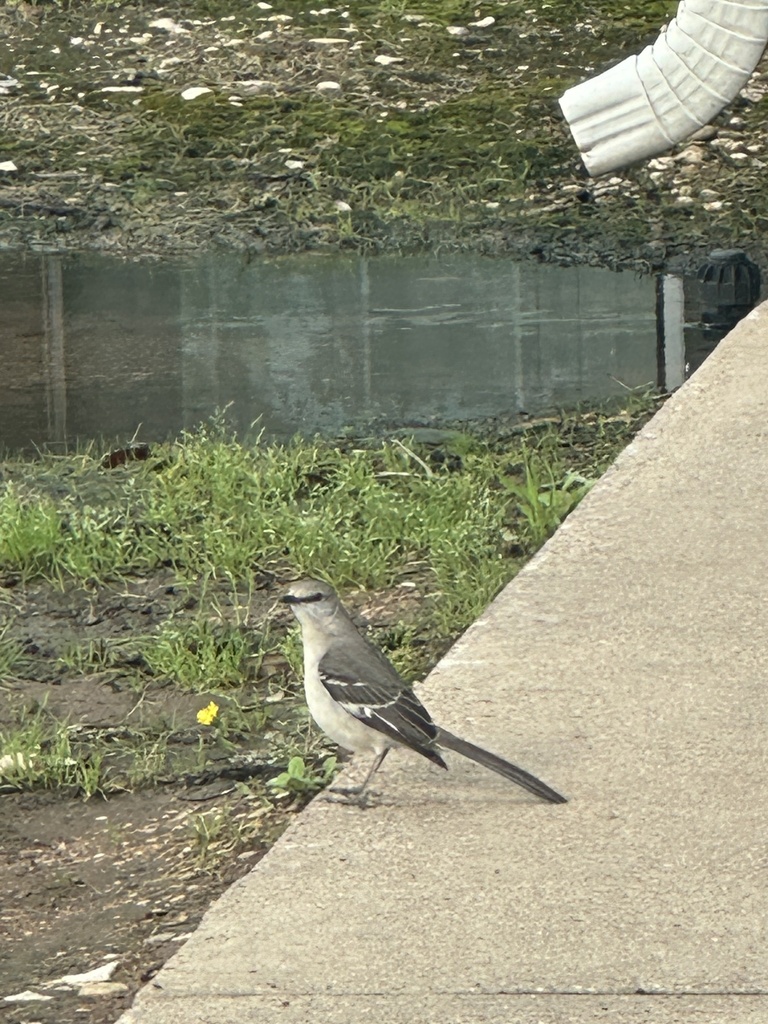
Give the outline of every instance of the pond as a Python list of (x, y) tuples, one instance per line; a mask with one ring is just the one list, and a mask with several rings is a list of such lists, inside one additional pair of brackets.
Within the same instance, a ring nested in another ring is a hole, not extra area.
[(272, 436), (376, 430), (545, 411), (605, 399), (645, 385), (677, 386), (702, 353), (686, 354), (682, 283), (675, 278), (664, 316), (660, 316), (657, 279), (587, 267), (570, 268), (476, 257), (293, 257), (249, 262), (230, 255), (207, 255), (193, 262), (126, 262), (96, 256), (20, 255), (0, 255), (0, 350), (4, 371), (0, 380), (0, 447), (13, 450), (45, 445), (57, 450), (91, 438), (158, 440), (195, 426), (222, 407), (239, 431), (257, 421)]

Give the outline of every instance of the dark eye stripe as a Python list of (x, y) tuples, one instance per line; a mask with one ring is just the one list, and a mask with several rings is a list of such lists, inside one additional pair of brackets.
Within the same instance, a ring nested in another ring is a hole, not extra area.
[(312, 603), (317, 602), (323, 599), (325, 595), (319, 592), (312, 594), (305, 597), (301, 597), (289, 594), (284, 596), (282, 600), (287, 603), (291, 604), (306, 603)]

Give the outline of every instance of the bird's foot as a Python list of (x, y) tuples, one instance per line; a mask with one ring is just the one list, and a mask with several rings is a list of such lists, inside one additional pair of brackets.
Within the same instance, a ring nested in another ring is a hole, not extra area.
[(332, 787), (326, 790), (319, 797), (327, 802), (363, 808), (371, 807), (372, 799), (380, 795), (378, 791), (366, 789), (359, 786), (352, 786), (348, 787)]

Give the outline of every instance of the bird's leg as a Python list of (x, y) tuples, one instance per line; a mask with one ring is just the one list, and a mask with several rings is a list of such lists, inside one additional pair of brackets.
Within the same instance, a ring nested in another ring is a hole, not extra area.
[(388, 752), (389, 748), (385, 748), (381, 753), (376, 756), (366, 776), (361, 784), (355, 786), (343, 787), (330, 787), (329, 792), (350, 798), (348, 802), (363, 805), (366, 799), (365, 791), (371, 779), (381, 765)]

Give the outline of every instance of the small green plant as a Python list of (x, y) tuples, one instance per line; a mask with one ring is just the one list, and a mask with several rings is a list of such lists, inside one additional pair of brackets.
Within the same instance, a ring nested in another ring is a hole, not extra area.
[(502, 484), (517, 500), (517, 508), (524, 518), (531, 552), (535, 551), (550, 536), (596, 482), (570, 470), (560, 473), (560, 465), (543, 457), (541, 453), (525, 450), (523, 454), (523, 481), (518, 482), (508, 477), (501, 477)]
[(30, 711), (22, 710), (17, 713), (18, 723), (15, 728), (0, 730), (0, 779), (7, 784), (23, 789), (41, 788), (56, 789), (78, 789), (86, 799), (102, 789), (104, 750), (98, 745), (81, 751), (73, 741), (74, 729), (48, 712), (43, 704)]
[(242, 682), (247, 673), (246, 661), (253, 652), (251, 640), (246, 633), (238, 629), (199, 619), (189, 622), (169, 621), (161, 629), (157, 636), (146, 639), (141, 648), (143, 657), (150, 671), (156, 676), (167, 677), (183, 689), (201, 692), (225, 685)]
[(337, 758), (333, 756), (327, 758), (323, 761), (320, 771), (315, 771), (311, 766), (307, 765), (301, 756), (295, 756), (290, 759), (286, 771), (271, 780), (268, 784), (278, 797), (302, 795), (310, 795), (326, 787), (332, 779), (337, 770)]
[(264, 796), (257, 796), (246, 784), (240, 783), (235, 786), (240, 797), (234, 806), (219, 807), (209, 811), (192, 814), (187, 822), (192, 834), (192, 850), (200, 867), (211, 868), (223, 856), (248, 846), (263, 833), (266, 819), (274, 808)]
[(14, 675), (23, 662), (23, 647), (20, 641), (8, 635), (11, 623), (7, 623), (0, 631), (0, 682)]

